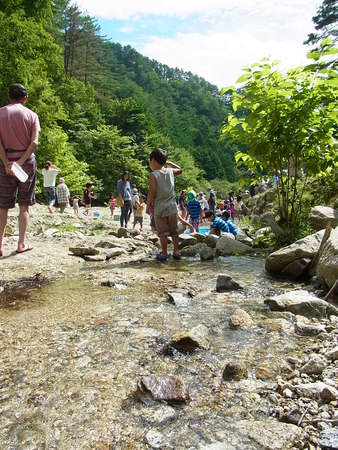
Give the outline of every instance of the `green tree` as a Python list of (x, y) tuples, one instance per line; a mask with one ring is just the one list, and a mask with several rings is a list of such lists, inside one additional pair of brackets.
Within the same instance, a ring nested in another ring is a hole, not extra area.
[(240, 152), (236, 153), (236, 160), (254, 171), (266, 170), (270, 177), (277, 176), (280, 216), (288, 226), (296, 220), (301, 211), (301, 201), (307, 177), (311, 175), (324, 174), (329, 175), (337, 166), (337, 152), (335, 147), (334, 134), (337, 117), (337, 74), (334, 70), (326, 68), (320, 57), (325, 57), (327, 53), (332, 54), (334, 50), (323, 43), (320, 55), (316, 52), (311, 56), (317, 60), (315, 64), (291, 70), (285, 76), (276, 69), (276, 62), (270, 63), (267, 58), (244, 69), (245, 73), (236, 82), (245, 84), (242, 90), (237, 92), (233, 87), (224, 89), (223, 93), (231, 91), (232, 105), (235, 112), (239, 109), (249, 110), (248, 115), (237, 117), (233, 114), (229, 115), (221, 133), (222, 137), (228, 140), (228, 144), (233, 142), (247, 145), (248, 153)]

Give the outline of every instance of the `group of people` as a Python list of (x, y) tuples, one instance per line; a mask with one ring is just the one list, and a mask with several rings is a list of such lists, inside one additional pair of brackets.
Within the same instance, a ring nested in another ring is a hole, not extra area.
[[(162, 249), (155, 255), (158, 260), (163, 261), (168, 258), (168, 236), (171, 236), (174, 249), (172, 257), (178, 261), (181, 257), (179, 250), (179, 221), (183, 227), (198, 231), (200, 223), (204, 218), (212, 221), (210, 233), (230, 232), (236, 235), (237, 231), (230, 219), (231, 215), (225, 207), (220, 218), (214, 213), (217, 208), (215, 195), (211, 188), (208, 189), (208, 200), (201, 191), (197, 196), (193, 190), (188, 193), (186, 203), (181, 197), (177, 205), (174, 178), (182, 173), (182, 169), (176, 164), (167, 160), (167, 151), (158, 148), (150, 154), (149, 161), (150, 170), (147, 206), (144, 195), (138, 193), (137, 189), (130, 186), (130, 173), (126, 170), (117, 184), (117, 190), (121, 206), (120, 225), (126, 227), (133, 212), (134, 216), (134, 228), (138, 223), (143, 229), (143, 218), (145, 210), (151, 216), (151, 228), (157, 231)], [(37, 172), (36, 160), (34, 153), (38, 145), (40, 127), (38, 115), (25, 106), (28, 96), (26, 88), (20, 84), (12, 84), (9, 89), (9, 105), (0, 108), (0, 256), (3, 256), (3, 238), (10, 208), (14, 208), (17, 200), (19, 205), (19, 234), (17, 253), (22, 253), (32, 249), (31, 245), (26, 242), (26, 235), (29, 219), (29, 206), (35, 205), (35, 191)], [(59, 178), (59, 183), (55, 189), (56, 177), (62, 171), (49, 160), (42, 170), (44, 188), (48, 210), (52, 213), (56, 195), (62, 213), (69, 203), (70, 195), (69, 190), (63, 178)], [(92, 183), (87, 183), (83, 196), (85, 207), (85, 214), (89, 214), (92, 198)], [(14, 174), (11, 167), (15, 161), (26, 172), (28, 180), (22, 183)], [(112, 216), (116, 207), (116, 199), (113, 194), (108, 201)], [(80, 199), (75, 195), (71, 201), (76, 215), (78, 211)]]

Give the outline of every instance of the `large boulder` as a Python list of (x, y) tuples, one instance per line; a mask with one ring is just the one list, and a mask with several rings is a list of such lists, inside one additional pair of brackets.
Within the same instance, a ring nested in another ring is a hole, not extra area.
[(309, 217), (309, 221), (312, 226), (315, 230), (320, 230), (325, 229), (330, 221), (332, 227), (336, 227), (338, 224), (338, 210), (325, 206), (315, 206), (310, 212)]
[(316, 297), (305, 290), (299, 290), (295, 291), (291, 291), (283, 294), (268, 298), (263, 302), (268, 305), (272, 311), (279, 311), (290, 312), (296, 315), (299, 315), (310, 318), (314, 317), (321, 319), (329, 317), (331, 315), (338, 315), (338, 309), (329, 303)]
[(243, 255), (254, 251), (252, 248), (236, 240), (233, 235), (229, 233), (224, 233), (218, 240), (216, 246), (216, 254), (220, 256), (239, 255)]
[(265, 267), (267, 271), (271, 274), (278, 274), (282, 272), (287, 266), (295, 261), (300, 260), (304, 258), (309, 258), (313, 259), (317, 253), (324, 233), (324, 229), (314, 234), (310, 235), (303, 239), (299, 240), (295, 242), (289, 246), (282, 248), (270, 254), (267, 258), (265, 263)]
[(321, 253), (319, 259), (317, 267), (317, 276), (326, 283), (329, 288), (333, 286), (335, 282), (338, 278), (338, 227), (334, 230), (333, 230), (329, 238), (324, 245)]

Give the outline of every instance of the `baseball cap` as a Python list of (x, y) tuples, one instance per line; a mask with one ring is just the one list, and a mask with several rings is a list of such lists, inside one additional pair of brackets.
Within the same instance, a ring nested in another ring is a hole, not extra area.
[(13, 99), (19, 99), (24, 97), (27, 96), (27, 91), (25, 87), (21, 84), (12, 84), (9, 89), (9, 97)]

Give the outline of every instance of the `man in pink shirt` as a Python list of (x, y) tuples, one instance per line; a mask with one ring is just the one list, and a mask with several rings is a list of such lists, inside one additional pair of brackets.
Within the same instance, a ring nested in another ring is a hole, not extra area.
[[(19, 237), (17, 249), (17, 253), (22, 253), (33, 248), (25, 242), (29, 219), (29, 206), (35, 205), (36, 165), (36, 161), (34, 152), (38, 145), (38, 140), (40, 128), (39, 120), (37, 114), (25, 107), (28, 96), (25, 87), (20, 84), (12, 84), (9, 89), (9, 96), (10, 104), (0, 108), (0, 256), (3, 256), (3, 241), (4, 233), (8, 218), (8, 212), (10, 208), (15, 208), (16, 199), (19, 205)], [(28, 175), (28, 179), (24, 182), (19, 181), (15, 176), (11, 169), (14, 160)]]

